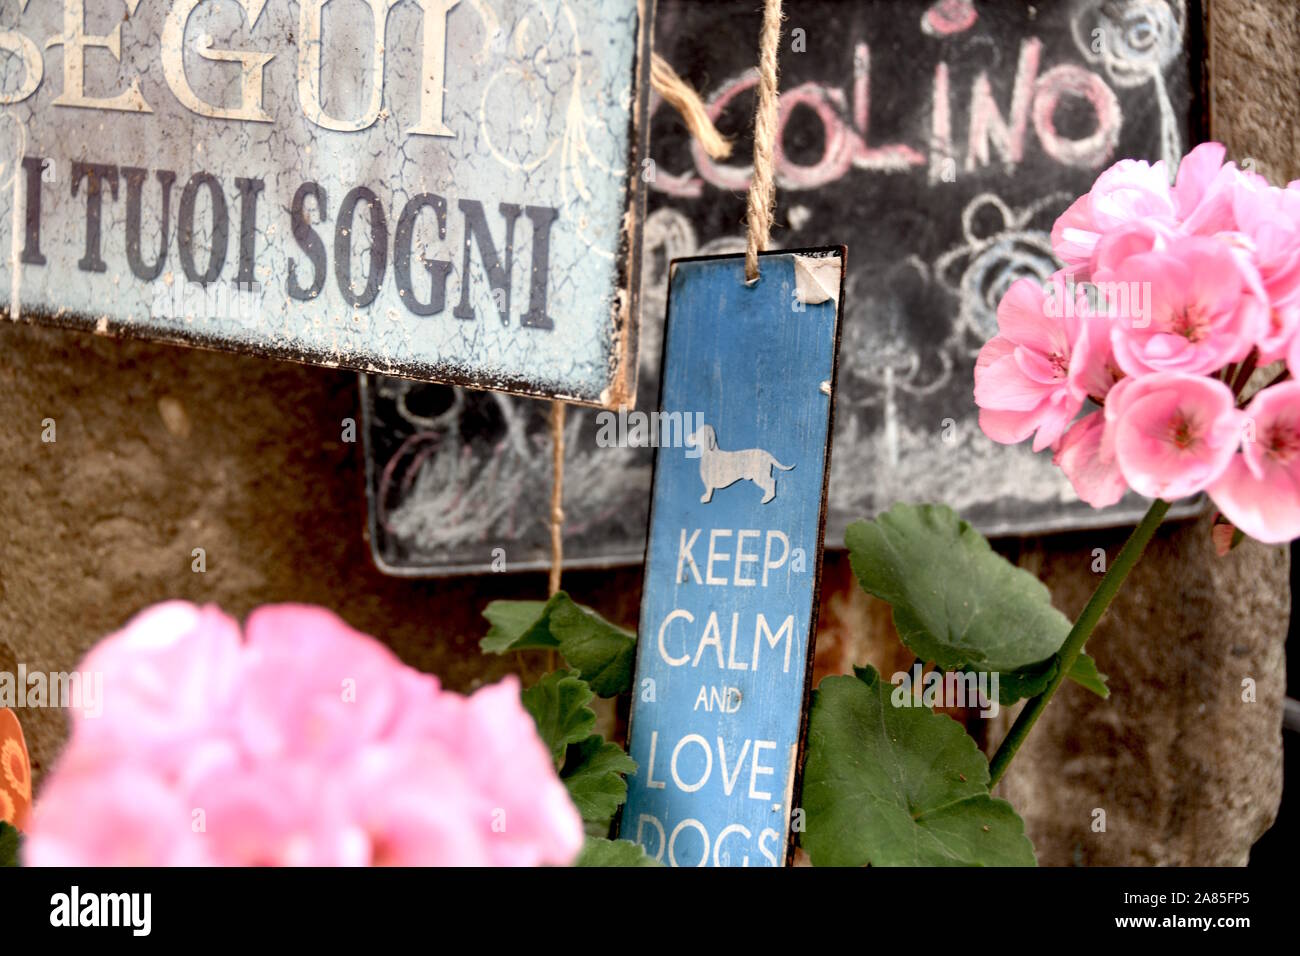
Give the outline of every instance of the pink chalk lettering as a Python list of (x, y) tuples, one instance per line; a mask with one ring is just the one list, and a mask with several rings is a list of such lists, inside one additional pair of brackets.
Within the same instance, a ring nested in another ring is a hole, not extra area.
[[(1096, 168), (1108, 162), (1117, 145), (1122, 117), (1117, 97), (1107, 84), (1096, 74), (1074, 64), (1062, 64), (1048, 71), (1037, 81), (1033, 109), (1034, 126), (1045, 153), (1063, 164), (1086, 168)], [(1091, 135), (1079, 140), (1072, 140), (1061, 136), (1055, 128), (1054, 113), (1063, 96), (1074, 96), (1086, 99), (1095, 113), (1097, 124)]]
[(981, 72), (974, 82), (971, 96), (969, 140), (966, 170), (974, 170), (977, 165), (984, 166), (990, 163), (990, 145), (996, 148), (1006, 164), (1013, 167), (1023, 159), (1024, 141), (1042, 44), (1036, 37), (1022, 41), (1013, 89), (1009, 119), (1004, 119), (993, 97), (987, 72)]

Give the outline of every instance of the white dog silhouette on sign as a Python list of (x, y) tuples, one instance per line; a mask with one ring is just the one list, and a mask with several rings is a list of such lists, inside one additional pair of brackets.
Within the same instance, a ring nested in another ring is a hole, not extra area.
[(729, 451), (720, 449), (713, 426), (703, 425), (688, 438), (688, 445), (699, 448), (700, 476), (705, 488), (701, 503), (711, 502), (714, 491), (746, 479), (755, 483), (764, 493), (761, 503), (766, 504), (776, 497), (776, 488), (772, 468), (784, 471), (793, 470), (795, 466), (782, 464), (769, 452), (760, 448)]

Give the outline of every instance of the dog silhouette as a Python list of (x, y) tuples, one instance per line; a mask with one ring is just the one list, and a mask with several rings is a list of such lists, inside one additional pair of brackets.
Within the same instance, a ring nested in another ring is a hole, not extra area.
[(687, 439), (689, 445), (700, 449), (700, 477), (706, 489), (700, 503), (710, 503), (714, 491), (746, 479), (755, 483), (764, 493), (761, 503), (766, 504), (775, 498), (776, 490), (772, 468), (784, 471), (791, 471), (796, 466), (782, 464), (770, 453), (760, 448), (729, 451), (718, 448), (715, 430), (706, 423)]

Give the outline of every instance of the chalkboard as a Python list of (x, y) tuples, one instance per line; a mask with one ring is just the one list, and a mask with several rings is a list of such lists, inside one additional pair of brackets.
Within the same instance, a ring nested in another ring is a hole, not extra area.
[[(995, 327), (995, 302), (1015, 277), (1046, 277), (1054, 267), (1047, 235), (1054, 219), (1110, 163), (1127, 156), (1171, 162), (1205, 136), (1202, 11), (1194, 0), (1068, 0), (1051, 4), (810, 0), (788, 8), (781, 50), (782, 131), (774, 244), (790, 248), (842, 243), (850, 247), (826, 541), (838, 547), (848, 523), (900, 501), (945, 501), (987, 534), (1015, 534), (1133, 522), (1145, 507), (1136, 497), (1099, 512), (1081, 503), (1048, 456), (993, 444), (978, 428), (971, 384), (975, 354)], [(549, 443), (543, 403), (371, 377), (364, 386), (372, 548), (381, 567), (399, 574), (433, 574), (486, 569), (500, 548), (508, 570), (544, 565), (548, 558)], [(650, 187), (643, 246), (639, 408), (650, 410), (656, 395), (667, 264), (671, 258), (740, 250), (753, 106), (752, 65), (760, 18), (754, 3), (662, 1), (656, 17), (655, 47), (716, 109), (719, 128), (736, 139), (734, 159), (713, 164), (691, 141), (679, 117), (652, 97)], [(567, 566), (637, 562), (643, 557), (652, 448), (599, 447), (595, 411), (570, 413), (565, 497)]]

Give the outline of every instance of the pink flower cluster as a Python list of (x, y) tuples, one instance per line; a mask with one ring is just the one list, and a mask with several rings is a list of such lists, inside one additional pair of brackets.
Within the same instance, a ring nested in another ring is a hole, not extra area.
[(74, 716), (71, 741), (39, 794), (23, 855), (28, 865), (524, 865), (570, 863), (582, 847), (583, 826), (511, 678), (466, 697), (442, 690), (436, 678), (405, 666), (383, 646), (322, 609), (292, 605), (262, 607), (251, 615), (242, 638), (237, 622), (215, 608), (172, 602), (154, 606), (94, 647), (80, 671), (102, 674), (105, 704), (100, 718)]
[[(997, 442), (1017, 443), (1032, 437), (1035, 452), (1049, 447), (1081, 498), (1097, 508), (1116, 503), (1127, 490), (1169, 500), (1207, 491), (1226, 518), (1255, 539), (1278, 543), (1300, 536), (1300, 377), (1300, 180), (1282, 190), (1224, 160), (1224, 147), (1207, 142), (1183, 158), (1172, 185), (1162, 162), (1121, 161), (1106, 171), (1054, 224), (1051, 245), (1064, 266), (1045, 289), (1029, 278), (1013, 282), (998, 306), (998, 333), (982, 348), (975, 368), (975, 395), (983, 431)], [(1254, 369), (1282, 362), (1290, 369), (1240, 407), (1239, 396)]]

